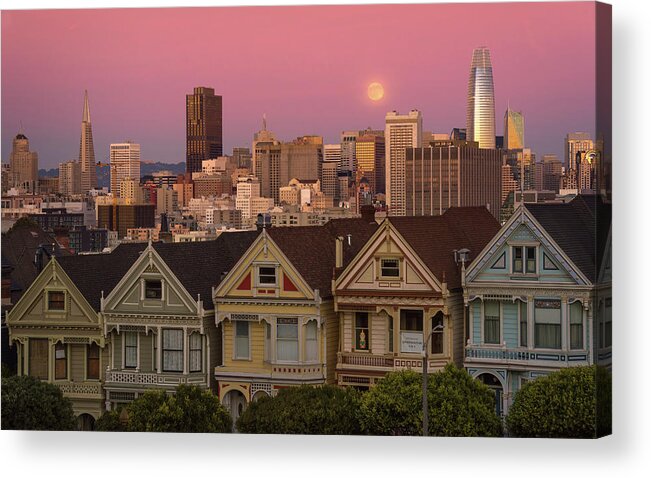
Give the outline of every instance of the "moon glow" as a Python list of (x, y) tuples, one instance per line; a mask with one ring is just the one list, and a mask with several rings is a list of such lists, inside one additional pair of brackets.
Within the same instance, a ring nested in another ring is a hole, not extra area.
[(377, 82), (374, 82), (369, 85), (367, 90), (368, 96), (372, 101), (378, 101), (383, 98), (384, 94), (384, 90), (383, 85)]

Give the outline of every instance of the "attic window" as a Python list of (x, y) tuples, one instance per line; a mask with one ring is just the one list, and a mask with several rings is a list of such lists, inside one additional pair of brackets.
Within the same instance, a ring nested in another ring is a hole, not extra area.
[(160, 280), (145, 280), (145, 299), (162, 299), (162, 284)]
[(61, 291), (48, 291), (48, 310), (65, 310), (65, 292)]
[(381, 277), (390, 277), (392, 278), (400, 276), (400, 263), (399, 259), (395, 258), (389, 259), (381, 259)]
[(259, 285), (272, 286), (276, 285), (276, 268), (272, 266), (262, 266), (258, 268), (258, 281)]

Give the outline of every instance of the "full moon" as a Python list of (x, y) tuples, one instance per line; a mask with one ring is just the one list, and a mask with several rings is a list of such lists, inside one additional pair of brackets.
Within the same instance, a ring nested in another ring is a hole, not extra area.
[(374, 83), (369, 84), (367, 91), (369, 98), (374, 101), (378, 101), (383, 98), (384, 94), (384, 90), (383, 85), (377, 82), (372, 82)]

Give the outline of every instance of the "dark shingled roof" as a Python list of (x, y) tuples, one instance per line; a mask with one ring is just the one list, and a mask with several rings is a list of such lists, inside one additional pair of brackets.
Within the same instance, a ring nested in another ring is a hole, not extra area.
[[(312, 289), (318, 289), (321, 297), (326, 298), (332, 297), (331, 283), (335, 267), (336, 237), (344, 237), (344, 268), (362, 248), (378, 227), (376, 222), (358, 218), (353, 219), (335, 219), (330, 221), (323, 226), (281, 227), (267, 229), (268, 235), (278, 246)], [(350, 245), (348, 245), (348, 234), (350, 234)]]
[(568, 203), (553, 203), (525, 204), (526, 208), (571, 260), (591, 282), (595, 283), (602, 259), (611, 219), (611, 206), (603, 204), (599, 196), (589, 196), (579, 195)]
[(443, 280), (444, 273), (448, 289), (455, 289), (461, 287), (460, 265), (455, 262), (453, 251), (465, 248), (470, 250), (467, 265), (478, 255), (499, 230), (500, 226), (497, 221), (485, 207), (461, 207), (448, 209), (442, 216), (424, 216), (390, 217), (389, 220), (414, 250), (425, 264), (439, 280)]
[[(16, 303), (20, 297), (29, 287), (36, 278), (40, 272), (34, 262), (36, 250), (42, 245), (48, 249), (48, 253), (52, 253), (52, 244), (54, 244), (54, 256), (67, 256), (72, 254), (60, 246), (53, 235), (45, 232), (37, 225), (30, 220), (20, 218), (10, 230), (3, 234), (1, 242), (2, 250), (2, 267), (11, 281), (12, 303)], [(43, 266), (47, 263), (47, 257), (45, 257)]]
[[(153, 247), (188, 291), (195, 298), (200, 295), (205, 309), (209, 310), (213, 308), (211, 294), (213, 286), (217, 286), (223, 278), (253, 242), (259, 233), (254, 231), (222, 233), (216, 240), (211, 241), (184, 243), (154, 243)], [(59, 259), (59, 263), (94, 309), (99, 310), (102, 290), (106, 298), (148, 245), (144, 243), (126, 244), (119, 246), (109, 254), (82, 255)]]

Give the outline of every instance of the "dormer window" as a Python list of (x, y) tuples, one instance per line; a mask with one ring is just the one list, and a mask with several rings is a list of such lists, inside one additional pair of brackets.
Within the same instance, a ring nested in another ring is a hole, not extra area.
[(534, 274), (537, 272), (536, 255), (536, 246), (512, 246), (512, 273), (519, 273)]
[(145, 280), (145, 299), (162, 299), (162, 282), (159, 280)]
[(274, 286), (277, 284), (276, 273), (276, 268), (272, 266), (260, 266), (258, 269), (258, 284), (262, 286)]
[(400, 277), (400, 260), (396, 258), (387, 258), (385, 259), (381, 259), (380, 263), (381, 269), (381, 276), (384, 278), (396, 278)]

